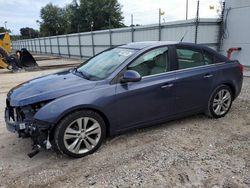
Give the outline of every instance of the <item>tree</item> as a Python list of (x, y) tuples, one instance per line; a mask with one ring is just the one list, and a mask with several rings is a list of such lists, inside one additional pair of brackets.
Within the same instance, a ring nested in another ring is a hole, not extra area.
[(67, 33), (75, 33), (80, 31), (80, 18), (79, 3), (78, 5), (77, 0), (73, 0), (71, 4), (67, 5), (65, 11), (66, 9), (66, 17), (68, 25), (67, 29)]
[(90, 26), (92, 21), (93, 23), (93, 30), (107, 29), (108, 27), (115, 28), (123, 27), (126, 26), (122, 23), (123, 19), (121, 8), (121, 6), (118, 2), (117, 0), (80, 0), (80, 7), (79, 7), (81, 22), (81, 30), (86, 30), (84, 31), (90, 30)]
[(0, 33), (7, 32), (11, 33), (9, 32), (11, 31), (7, 29), (7, 31), (4, 27), (0, 27)]
[(64, 8), (61, 8), (52, 4), (51, 2), (41, 9), (40, 15), (42, 19), (42, 21), (40, 24), (40, 29), (41, 35), (46, 36), (57, 35), (66, 33), (67, 23), (66, 16), (66, 12)]
[(124, 27), (125, 26), (122, 22), (123, 18), (121, 10), (121, 6), (118, 2), (118, 0), (80, 0), (78, 5), (78, 0), (74, 0), (64, 8), (61, 8), (50, 3), (41, 9), (41, 17), (42, 21), (38, 23), (40, 23), (40, 32), (42, 36), (47, 36), (63, 34), (69, 33), (73, 33), (85, 31), (91, 31), (91, 25), (93, 22), (93, 30), (98, 30), (103, 29)]
[(24, 27), (26, 28), (21, 28), (20, 31), (22, 38), (26, 39), (29, 38), (34, 38), (38, 37), (39, 33), (39, 31), (32, 29), (34, 28)]

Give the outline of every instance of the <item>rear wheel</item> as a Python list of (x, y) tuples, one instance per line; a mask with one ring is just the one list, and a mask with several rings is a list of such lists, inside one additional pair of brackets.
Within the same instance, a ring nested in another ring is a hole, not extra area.
[(56, 147), (60, 152), (69, 156), (78, 158), (83, 157), (96, 151), (101, 145), (106, 135), (106, 126), (104, 121), (102, 117), (97, 113), (93, 111), (87, 110), (83, 110), (81, 111), (77, 111), (69, 115), (62, 120), (58, 125), (55, 130), (55, 134), (54, 136)]
[(221, 85), (215, 89), (211, 96), (208, 104), (208, 108), (206, 114), (210, 117), (218, 118), (223, 117), (227, 114), (231, 107), (233, 98), (232, 92), (231, 88), (225, 85)]

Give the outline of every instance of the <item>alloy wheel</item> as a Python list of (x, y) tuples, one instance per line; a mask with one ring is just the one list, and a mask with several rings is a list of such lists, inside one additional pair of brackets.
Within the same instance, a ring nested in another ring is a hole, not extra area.
[(69, 151), (76, 154), (83, 154), (92, 150), (98, 143), (101, 137), (101, 127), (99, 123), (95, 119), (88, 117), (83, 117), (75, 120), (67, 126), (66, 130), (65, 128), (64, 136), (63, 141), (64, 139), (64, 144), (68, 151)]
[(223, 90), (219, 90), (215, 96), (213, 102), (213, 110), (215, 114), (220, 116), (225, 114), (229, 110), (232, 98), (231, 97), (231, 93), (226, 89), (221, 89)]

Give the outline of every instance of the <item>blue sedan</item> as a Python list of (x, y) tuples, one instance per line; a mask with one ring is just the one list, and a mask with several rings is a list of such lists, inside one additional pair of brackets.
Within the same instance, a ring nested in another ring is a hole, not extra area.
[(119, 46), (102, 52), (93, 57), (78, 67), (71, 70), (49, 75), (31, 80), (11, 89), (7, 96), (6, 102), (5, 119), (8, 131), (16, 132), (23, 137), (31, 137), (34, 142), (34, 152), (30, 153), (30, 158), (42, 148), (54, 148), (60, 152), (72, 157), (82, 157), (92, 153), (100, 147), (106, 136), (119, 134), (125, 131), (149, 125), (153, 125), (197, 113), (205, 113), (208, 117), (219, 118), (225, 116), (229, 111), (233, 101), (240, 94), (243, 78), (243, 67), (237, 60), (233, 61), (205, 46), (188, 43), (170, 42), (138, 42)]

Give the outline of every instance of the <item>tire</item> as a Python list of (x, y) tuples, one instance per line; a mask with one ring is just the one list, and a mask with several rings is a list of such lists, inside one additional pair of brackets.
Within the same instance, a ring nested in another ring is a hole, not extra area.
[(63, 154), (67, 155), (71, 157), (78, 158), (91, 154), (97, 150), (100, 147), (106, 136), (106, 127), (105, 122), (101, 116), (97, 113), (93, 111), (89, 110), (80, 110), (82, 111), (77, 111), (70, 114), (61, 120), (57, 126), (54, 133), (54, 139), (55, 147)]
[(207, 109), (206, 114), (208, 117), (215, 118), (219, 118), (223, 117), (227, 114), (231, 107), (233, 99), (233, 96), (232, 91), (230, 87), (225, 85), (220, 85), (222, 86), (217, 87), (212, 93), (209, 100)]

